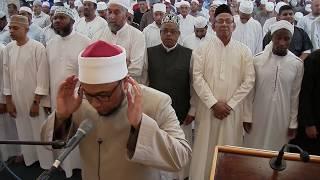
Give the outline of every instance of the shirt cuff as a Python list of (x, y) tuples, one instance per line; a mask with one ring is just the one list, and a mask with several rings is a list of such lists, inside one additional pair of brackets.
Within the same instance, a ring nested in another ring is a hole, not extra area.
[(127, 144), (128, 153), (128, 157), (131, 159), (133, 156), (135, 152), (137, 142), (139, 134), (140, 128), (141, 123), (136, 130), (135, 128), (131, 126), (129, 138)]
[(303, 51), (303, 54), (310, 54), (311, 53), (311, 49)]

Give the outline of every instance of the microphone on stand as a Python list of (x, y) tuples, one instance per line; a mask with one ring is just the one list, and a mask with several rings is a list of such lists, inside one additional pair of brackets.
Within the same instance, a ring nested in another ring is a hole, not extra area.
[(305, 151), (302, 150), (299, 146), (291, 144), (285, 144), (281, 149), (279, 152), (277, 157), (273, 157), (270, 161), (269, 163), (271, 168), (277, 171), (283, 171), (286, 167), (286, 163), (284, 159), (283, 161), (284, 152), (286, 147), (294, 148), (298, 149), (300, 153), (300, 157), (301, 161), (306, 162), (307, 162), (311, 159), (310, 158), (309, 154)]
[(49, 170), (43, 172), (37, 179), (38, 180), (47, 180), (51, 178), (51, 177), (57, 170), (61, 164), (71, 152), (80, 142), (85, 136), (88, 132), (90, 132), (93, 127), (93, 125), (91, 121), (87, 119), (80, 124), (80, 126), (76, 133), (67, 143), (66, 147), (67, 147), (58, 157), (54, 162), (52, 166)]

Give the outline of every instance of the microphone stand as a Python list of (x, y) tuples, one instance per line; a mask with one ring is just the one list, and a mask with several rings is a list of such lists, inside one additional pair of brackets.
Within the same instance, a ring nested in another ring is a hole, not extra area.
[(53, 146), (53, 148), (57, 149), (62, 148), (66, 146), (66, 142), (64, 141), (59, 140), (46, 142), (42, 141), (26, 141), (10, 140), (0, 140), (0, 144), (4, 144), (21, 145), (40, 145), (49, 146)]

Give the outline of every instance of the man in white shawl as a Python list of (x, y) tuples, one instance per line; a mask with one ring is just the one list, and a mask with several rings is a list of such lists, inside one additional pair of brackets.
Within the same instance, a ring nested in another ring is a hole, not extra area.
[[(255, 148), (273, 150), (278, 150), (293, 137), (298, 126), (297, 121), (299, 95), (301, 83), (303, 76), (303, 61), (288, 50), (294, 30), (294, 26), (286, 20), (280, 20), (271, 27), (272, 40), (262, 53), (258, 54), (254, 59), (254, 63), (256, 74), (256, 82), (255, 87), (251, 92), (244, 107), (245, 113), (244, 119), (246, 132), (245, 139), (245, 146)], [(250, 130), (252, 123), (252, 129)]]

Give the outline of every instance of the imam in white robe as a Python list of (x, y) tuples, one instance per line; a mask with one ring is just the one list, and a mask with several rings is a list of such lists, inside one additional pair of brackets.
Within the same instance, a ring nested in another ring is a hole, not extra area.
[(180, 34), (181, 32), (180, 37), (182, 41), (183, 41), (185, 37), (193, 33), (194, 31), (195, 19), (196, 18), (188, 14), (185, 18), (180, 14), (180, 15), (177, 16), (180, 18)]
[(204, 37), (201, 39), (197, 37), (196, 37), (195, 33), (191, 34), (184, 39), (182, 44), (183, 46), (188, 48), (194, 50), (197, 48), (201, 47), (204, 43), (211, 40), (212, 36), (212, 35), (207, 32), (205, 37)]
[(148, 25), (148, 26), (144, 28), (143, 33), (145, 37), (146, 47), (147, 48), (152, 47), (158, 45), (162, 43), (160, 33), (160, 29), (156, 24), (156, 22), (152, 22), (154, 23)]
[(107, 25), (108, 27), (107, 21), (99, 16), (96, 16), (92, 21), (88, 22), (86, 22), (85, 17), (80, 18), (80, 20), (74, 24), (74, 30), (86, 36), (91, 39), (96, 35), (96, 33), (102, 29), (104, 29)]

